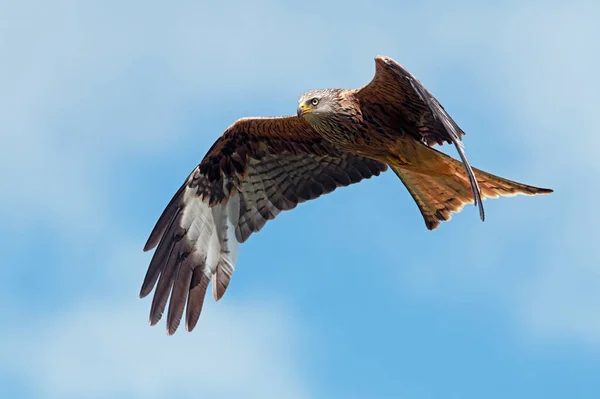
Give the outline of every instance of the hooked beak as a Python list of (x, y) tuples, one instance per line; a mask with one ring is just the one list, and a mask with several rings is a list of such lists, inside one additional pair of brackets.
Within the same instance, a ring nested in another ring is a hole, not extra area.
[(297, 116), (300, 117), (301, 117), (307, 113), (310, 112), (310, 108), (305, 105), (307, 104), (304, 103), (300, 103), (297, 109)]

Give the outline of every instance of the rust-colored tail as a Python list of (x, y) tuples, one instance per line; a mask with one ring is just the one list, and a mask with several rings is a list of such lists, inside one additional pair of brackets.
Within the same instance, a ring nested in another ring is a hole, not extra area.
[[(452, 213), (460, 211), (465, 204), (474, 202), (472, 190), (466, 173), (462, 163), (441, 152), (424, 145), (415, 147), (415, 162), (405, 163), (391, 158), (387, 163), (403, 182), (417, 204), (424, 218), (427, 228), (432, 230), (438, 227), (441, 221), (450, 220)], [(496, 198), (500, 196), (531, 195), (553, 193), (552, 189), (539, 188), (519, 183), (473, 168), (483, 198)]]

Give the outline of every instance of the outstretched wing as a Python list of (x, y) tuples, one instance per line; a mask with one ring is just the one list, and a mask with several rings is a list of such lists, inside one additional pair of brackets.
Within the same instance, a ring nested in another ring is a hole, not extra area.
[(465, 133), (450, 116), (436, 98), (424, 87), (420, 81), (393, 59), (383, 56), (376, 56), (376, 74), (369, 84), (355, 91), (355, 96), (359, 99), (361, 108), (364, 113), (376, 113), (379, 117), (392, 125), (401, 126), (408, 134), (430, 146), (446, 142), (454, 144), (464, 165), (472, 190), (475, 204), (479, 209), (481, 220), (485, 219), (483, 205), (481, 201), (481, 191), (474, 173), (465, 155), (462, 140)]
[(186, 328), (190, 332), (198, 322), (208, 284), (211, 279), (214, 299), (219, 300), (225, 292), (233, 272), (237, 253), (237, 244), (245, 242), (252, 233), (260, 231), (267, 221), (276, 217), (281, 211), (293, 209), (300, 203), (331, 192), (338, 187), (349, 185), (378, 174), (387, 169), (387, 165), (342, 151), (326, 142), (301, 118), (293, 116), (272, 118), (245, 118), (237, 121), (216, 141), (202, 161), (192, 172), (164, 210), (150, 236), (144, 250), (149, 250), (158, 245), (150, 264), (139, 297), (145, 297), (156, 287), (150, 313), (150, 322), (153, 326), (161, 319), (167, 300), (171, 296), (167, 318), (167, 332), (171, 334), (175, 333), (186, 306)]

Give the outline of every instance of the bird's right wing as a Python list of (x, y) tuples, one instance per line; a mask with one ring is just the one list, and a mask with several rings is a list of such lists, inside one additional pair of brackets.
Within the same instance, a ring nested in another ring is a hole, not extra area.
[(369, 112), (375, 112), (390, 125), (401, 126), (408, 134), (430, 146), (446, 142), (453, 143), (462, 161), (469, 180), (475, 204), (479, 209), (481, 220), (485, 219), (481, 190), (472, 168), (467, 159), (463, 147), (462, 138), (465, 133), (446, 111), (440, 103), (424, 86), (420, 81), (401, 65), (393, 59), (383, 56), (377, 56), (375, 60), (376, 64), (376, 72), (371, 82), (354, 92), (361, 104), (361, 110)]
[(292, 116), (271, 118), (243, 118), (234, 123), (213, 145), (203, 160), (192, 172), (167, 206), (155, 226), (144, 249), (149, 250), (157, 246), (141, 289), (140, 296), (145, 298), (158, 282), (150, 310), (150, 322), (153, 326), (160, 320), (170, 294), (167, 330), (170, 335), (176, 331), (186, 306), (186, 328), (191, 332), (199, 318), (208, 284), (212, 280), (213, 297), (217, 300), (224, 294), (234, 270), (237, 243), (244, 243), (252, 233), (260, 231), (267, 221), (273, 219), (282, 211), (293, 209), (300, 203), (331, 192), (338, 187), (349, 185), (379, 174), (387, 169), (387, 165), (342, 151), (326, 142), (301, 118)]

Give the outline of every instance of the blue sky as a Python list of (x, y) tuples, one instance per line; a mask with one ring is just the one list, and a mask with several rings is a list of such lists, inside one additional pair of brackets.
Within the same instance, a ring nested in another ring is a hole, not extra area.
[[(594, 210), (600, 182), (598, 101), (600, 56), (597, 50), (599, 3), (594, 1), (464, 2), (326, 2), (170, 2), (53, 1), (25, 1), (0, 4), (0, 148), (2, 273), (0, 299), (4, 303), (0, 336), (0, 396), (16, 398), (151, 398), (155, 397), (264, 398), (342, 397), (347, 398), (594, 398), (600, 390), (600, 257), (597, 251), (599, 214)], [(281, 215), (242, 246), (236, 272), (225, 297), (217, 304), (209, 299), (195, 332), (166, 336), (164, 322), (153, 328), (146, 323), (151, 300), (137, 297), (151, 254), (141, 251), (150, 230), (173, 193), (222, 131), (240, 116), (294, 114), (298, 95), (307, 90), (328, 87), (360, 87), (372, 78), (376, 54), (388, 55), (403, 64), (433, 92), (464, 130), (467, 155), (473, 165), (508, 178), (556, 190), (551, 196), (508, 198), (486, 201), (487, 219), (482, 225), (472, 205), (433, 232), (427, 231), (415, 204), (395, 175), (388, 173), (313, 201)]]

